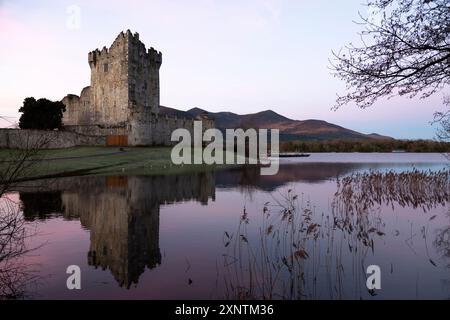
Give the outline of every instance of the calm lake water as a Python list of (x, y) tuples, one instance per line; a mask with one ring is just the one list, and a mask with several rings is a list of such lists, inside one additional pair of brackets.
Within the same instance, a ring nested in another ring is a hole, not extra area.
[[(20, 263), (36, 276), (31, 284), (26, 284), (26, 297), (36, 299), (213, 299), (232, 298), (315, 299), (446, 299), (450, 298), (450, 213), (448, 180), (436, 188), (431, 180), (409, 182), (406, 192), (401, 184), (380, 192), (375, 187), (363, 190), (359, 198), (352, 198), (355, 194), (335, 194), (342, 186), (336, 180), (357, 173), (392, 171), (399, 174), (415, 170), (437, 172), (448, 168), (444, 156), (437, 154), (312, 154), (310, 158), (283, 159), (278, 176), (260, 176), (258, 167), (179, 175), (146, 177), (74, 177), (24, 183), (7, 197), (20, 203), (30, 235), (26, 242), (28, 247), (36, 249), (23, 257)], [(381, 269), (381, 290), (369, 291), (366, 287), (366, 267), (377, 264)], [(66, 267), (77, 264), (81, 269), (81, 290), (67, 290), (66, 285)], [(362, 178), (359, 187), (368, 182)]]

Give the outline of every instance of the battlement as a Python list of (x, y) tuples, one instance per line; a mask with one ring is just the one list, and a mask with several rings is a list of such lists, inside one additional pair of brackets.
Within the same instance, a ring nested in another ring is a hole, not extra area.
[(121, 33), (115, 40), (112, 45), (108, 49), (105, 45), (100, 51), (98, 48), (88, 53), (88, 61), (91, 68), (95, 67), (98, 61), (106, 60), (115, 56), (119, 57), (128, 45), (128, 41), (124, 35), (122, 37)]
[(162, 53), (156, 50), (152, 47), (147, 50), (145, 44), (139, 40), (139, 34), (135, 33), (133, 34), (128, 30), (125, 36), (128, 41), (128, 46), (129, 54), (130, 58), (138, 59), (150, 62), (150, 64), (159, 68), (162, 62)]
[(156, 50), (152, 47), (148, 49), (147, 56), (151, 63), (161, 66), (162, 62), (162, 53)]
[(144, 43), (139, 39), (139, 33), (135, 32), (134, 35), (129, 29), (125, 32), (121, 32), (116, 38), (110, 47), (108, 49), (105, 45), (100, 51), (98, 48), (88, 53), (88, 61), (91, 68), (95, 67), (98, 61), (115, 57), (119, 56), (124, 54), (124, 47), (128, 53), (132, 52), (136, 52), (138, 57), (141, 59), (149, 61), (152, 66), (160, 67), (162, 63), (162, 53), (156, 50), (152, 47), (147, 50)]

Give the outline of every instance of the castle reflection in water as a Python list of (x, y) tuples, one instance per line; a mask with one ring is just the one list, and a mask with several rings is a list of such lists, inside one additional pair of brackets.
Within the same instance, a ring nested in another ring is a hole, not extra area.
[(304, 164), (299, 171), (299, 165), (281, 167), (277, 176), (260, 176), (258, 167), (250, 167), (216, 172), (210, 171), (177, 175), (155, 176), (117, 176), (113, 177), (93, 176), (60, 178), (51, 180), (43, 180), (26, 183), (15, 189), (19, 192), (24, 216), (29, 220), (62, 217), (67, 220), (79, 220), (82, 226), (90, 231), (90, 248), (87, 254), (88, 264), (105, 270), (109, 269), (120, 286), (128, 288), (137, 283), (146, 268), (152, 269), (161, 264), (161, 253), (159, 245), (159, 218), (161, 205), (185, 201), (197, 201), (206, 206), (210, 200), (215, 201), (215, 188), (254, 188), (271, 191), (291, 181), (300, 181), (315, 182), (346, 174), (359, 168), (359, 164), (336, 164), (332, 167), (325, 164)]
[(159, 223), (160, 205), (184, 201), (194, 200), (206, 205), (210, 199), (215, 200), (214, 174), (210, 172), (203, 172), (198, 174), (146, 177), (87, 177), (60, 179), (45, 183), (47, 187), (37, 186), (30, 186), (28, 191), (20, 191), (20, 199), (22, 203), (24, 215), (30, 220), (51, 218), (57, 216), (62, 216), (67, 219), (79, 219), (83, 227), (90, 230), (90, 248), (87, 256), (89, 265), (105, 269), (109, 269), (120, 286), (129, 288), (133, 284), (137, 284), (140, 276), (146, 268), (153, 269), (161, 263), (161, 254), (159, 246)]
[[(253, 285), (248, 279), (269, 279), (260, 273), (270, 269), (252, 262), (259, 261), (284, 266), (283, 256), (272, 233), (265, 236), (273, 240), (272, 251), (262, 250), (262, 254), (268, 254), (267, 259), (241, 258), (232, 251), (250, 238), (253, 252), (260, 252), (260, 226), (264, 226), (260, 209), (268, 201), (281, 199), (292, 190), (299, 198), (300, 212), (311, 213), (304, 220), (316, 225), (314, 232), (308, 232), (309, 228), (304, 226), (301, 246), (295, 245), (292, 250), (302, 246), (311, 258), (300, 260), (302, 269), (307, 270), (298, 291), (302, 298), (372, 298), (371, 292), (366, 293), (366, 273), (353, 266), (378, 261), (391, 270), (385, 283), (391, 283), (390, 289), (381, 298), (414, 298), (414, 284), (408, 280), (416, 274), (420, 276), (424, 297), (448, 297), (448, 286), (440, 283), (448, 283), (449, 232), (448, 221), (449, 186), (448, 171), (441, 170), (441, 164), (377, 163), (316, 163), (284, 163), (276, 176), (261, 176), (259, 167), (231, 168), (223, 170), (160, 176), (84, 176), (22, 182), (12, 188), (11, 193), (19, 195), (24, 217), (30, 221), (39, 221), (38, 231), (51, 233), (33, 241), (39, 245), (44, 242), (43, 249), (36, 252), (49, 269), (39, 273), (44, 276), (57, 274), (73, 263), (80, 265), (92, 281), (91, 289), (83, 289), (83, 297), (118, 297), (175, 298), (234, 297)], [(71, 297), (61, 279), (55, 277), (50, 287), (41, 291), (53, 297)], [(278, 296), (285, 295), (284, 288), (292, 288), (289, 268), (277, 281)], [(274, 203), (271, 224), (276, 225), (281, 214)], [(251, 225), (243, 218), (242, 208), (249, 208)], [(235, 242), (224, 242), (227, 231)], [(253, 291), (251, 298), (263, 297), (259, 292)], [(317, 260), (324, 261), (324, 267), (316, 268)], [(249, 234), (240, 232), (242, 223)], [(410, 239), (412, 234), (418, 234), (413, 243)], [(247, 270), (250, 263), (258, 269)], [(116, 288), (133, 288), (132, 292)], [(230, 294), (227, 288), (238, 288)], [(279, 242), (290, 248), (291, 239), (289, 243)], [(342, 281), (345, 269), (347, 281)], [(47, 246), (46, 239), (53, 243)]]

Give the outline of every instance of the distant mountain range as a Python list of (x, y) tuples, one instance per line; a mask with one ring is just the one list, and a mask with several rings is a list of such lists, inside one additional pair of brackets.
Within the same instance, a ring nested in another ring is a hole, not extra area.
[(383, 136), (375, 133), (369, 134), (365, 134), (352, 130), (321, 120), (293, 120), (283, 116), (271, 110), (268, 110), (252, 114), (247, 114), (241, 115), (229, 112), (220, 112), (214, 113), (198, 108), (194, 108), (187, 111), (182, 111), (168, 107), (160, 106), (160, 113), (171, 116), (176, 116), (182, 118), (195, 118), (202, 113), (207, 113), (209, 117), (215, 120), (216, 127), (221, 130), (239, 128), (247, 129), (248, 128), (255, 128), (280, 129), (280, 139), (283, 141), (298, 140), (309, 141), (332, 140), (336, 139), (349, 140), (357, 140), (394, 139), (387, 136)]

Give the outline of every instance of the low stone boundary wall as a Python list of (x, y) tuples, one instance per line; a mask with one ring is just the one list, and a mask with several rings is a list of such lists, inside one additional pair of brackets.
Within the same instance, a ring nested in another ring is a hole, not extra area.
[(51, 149), (66, 148), (78, 146), (102, 146), (106, 145), (106, 137), (102, 136), (93, 136), (85, 135), (73, 132), (55, 130), (51, 131), (41, 130), (17, 129), (0, 129), (0, 148), (24, 149), (29, 148), (40, 148)]

